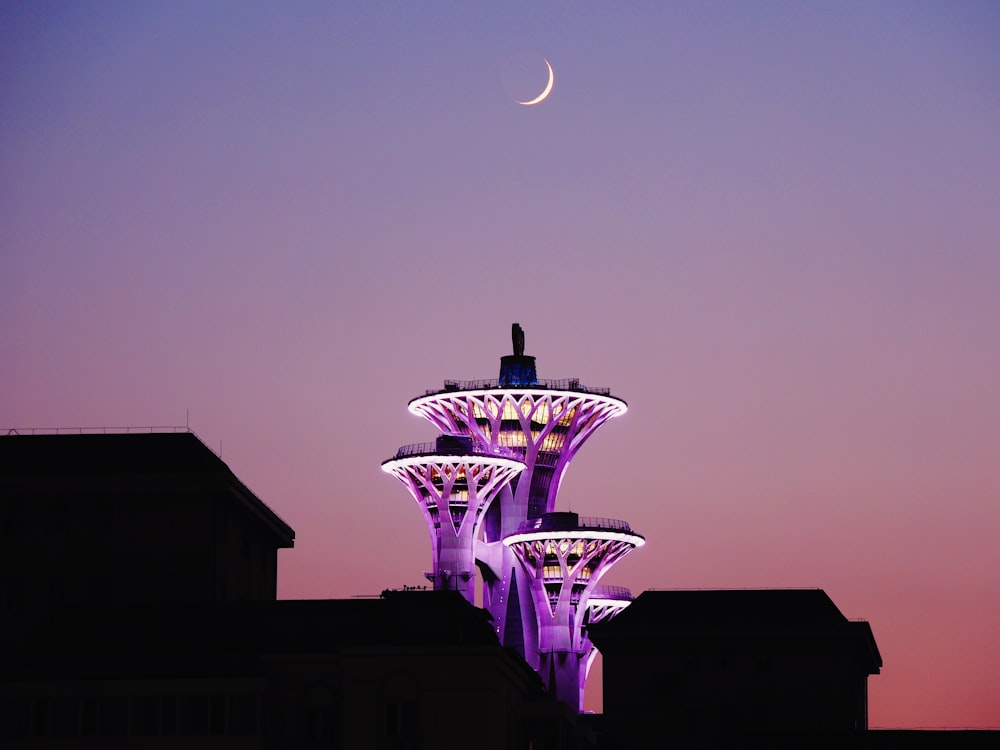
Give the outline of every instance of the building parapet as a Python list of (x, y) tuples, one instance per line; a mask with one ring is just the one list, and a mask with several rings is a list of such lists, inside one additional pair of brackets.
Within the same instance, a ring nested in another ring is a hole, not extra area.
[(610, 388), (602, 387), (588, 387), (581, 384), (578, 378), (552, 380), (548, 379), (540, 379), (535, 383), (528, 386), (511, 386), (501, 385), (498, 379), (471, 380), (467, 381), (455, 380), (445, 380), (442, 389), (432, 389), (425, 392), (423, 396), (430, 396), (446, 392), (492, 390), (518, 390), (523, 389), (571, 391), (603, 396), (611, 396)]
[(7, 428), (6, 435), (62, 435), (127, 434), (168, 433), (195, 433), (186, 425), (178, 426), (172, 425), (170, 426), (113, 426), (91, 427), (31, 427), (23, 428), (13, 427)]
[(509, 448), (502, 446), (488, 447), (477, 444), (467, 450), (455, 451), (443, 451), (440, 445), (436, 442), (424, 442), (405, 445), (399, 448), (394, 455), (387, 460), (393, 460), (424, 455), (428, 456), (441, 455), (467, 455), (477, 457), (495, 457), (520, 460), (516, 453)]

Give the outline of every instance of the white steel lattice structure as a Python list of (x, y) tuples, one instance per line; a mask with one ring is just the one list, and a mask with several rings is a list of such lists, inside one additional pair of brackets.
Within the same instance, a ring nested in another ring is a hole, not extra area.
[(474, 544), (486, 508), (509, 481), (524, 469), (523, 463), (510, 457), (469, 451), (447, 452), (447, 448), (464, 447), (460, 441), (444, 436), (434, 443), (403, 447), (395, 457), (382, 463), (383, 470), (400, 480), (418, 503), (424, 515), (432, 544), (433, 570), (425, 574), (436, 590), (459, 590), (470, 603), (474, 603), (475, 570)]
[(626, 522), (607, 519), (581, 519), (574, 513), (550, 513), (523, 523), (516, 533), (504, 538), (503, 543), (513, 551), (528, 577), (534, 601), (537, 623), (538, 670), (549, 689), (557, 698), (582, 710), (582, 698), (592, 647), (585, 633), (590, 596), (602, 575), (626, 554), (645, 543), (644, 538), (631, 530)]

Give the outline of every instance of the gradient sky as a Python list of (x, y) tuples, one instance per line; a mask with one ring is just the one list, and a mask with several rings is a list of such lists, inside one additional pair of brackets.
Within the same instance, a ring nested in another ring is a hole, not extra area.
[[(280, 553), (281, 597), (346, 597), (423, 583), (431, 552), (418, 506), (379, 466), (399, 445), (433, 438), (433, 428), (407, 412), (407, 401), (446, 379), (495, 378), (516, 320), (542, 376), (611, 387), (631, 408), (592, 437), (566, 475), (559, 508), (626, 519), (649, 540), (604, 579), (637, 592), (648, 588), (823, 587), (848, 617), (870, 620), (886, 666), (870, 683), (871, 726), (1000, 726), (1000, 5), (991, 2), (743, 3), (448, 3), (5, 2), (0, 10), (0, 427), (182, 426), (185, 422), (297, 531), (296, 549)], [(552, 61), (557, 83), (546, 103), (523, 108), (545, 83), (544, 57)], [(537, 81), (511, 76), (526, 60), (537, 65)]]

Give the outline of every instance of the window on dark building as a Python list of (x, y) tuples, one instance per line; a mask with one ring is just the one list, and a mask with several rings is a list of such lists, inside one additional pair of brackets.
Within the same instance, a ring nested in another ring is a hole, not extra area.
[(0, 700), (0, 739), (24, 739), (28, 737), (32, 728), (31, 717), (31, 702), (28, 698), (20, 697), (6, 697)]
[(159, 697), (152, 695), (140, 695), (131, 697), (131, 706), (130, 735), (137, 737), (153, 737), (159, 735)]
[(190, 736), (208, 735), (209, 729), (210, 698), (206, 695), (188, 695), (183, 698), (182, 734)]
[(340, 747), (342, 734), (341, 700), (339, 693), (327, 687), (319, 686), (310, 691), (304, 713), (304, 725), (303, 730), (306, 744), (311, 747)]
[(383, 740), (382, 746), (391, 749), (415, 747), (420, 736), (419, 684), (413, 674), (398, 672), (387, 677), (382, 686), (379, 697), (380, 735)]
[(176, 696), (170, 695), (160, 696), (160, 732), (161, 736), (173, 736), (177, 734), (178, 726), (178, 700)]
[(243, 736), (258, 734), (259, 724), (259, 707), (260, 703), (258, 694), (237, 694), (230, 696), (229, 726), (231, 734)]
[(385, 704), (384, 722), (385, 734), (389, 738), (412, 739), (416, 738), (417, 718), (416, 702), (411, 700), (389, 702)]
[(210, 716), (210, 733), (214, 735), (221, 735), (226, 733), (226, 696), (222, 695), (211, 695)]
[(101, 736), (116, 737), (122, 737), (128, 734), (128, 698), (124, 696), (101, 696), (100, 701), (100, 717), (99, 724)]
[(49, 733), (49, 703), (47, 698), (43, 697), (38, 697), (33, 700), (32, 705), (32, 736), (37, 737), (46, 737)]
[(684, 731), (689, 732), (697, 732), (701, 731), (705, 728), (704, 711), (703, 707), (698, 705), (688, 705), (682, 712), (682, 726)]
[(79, 701), (76, 697), (60, 696), (50, 699), (50, 713), (49, 722), (51, 736), (58, 738), (71, 738), (79, 735)]
[(0, 586), (0, 607), (4, 612), (11, 613), (16, 613), (23, 612), (25, 607), (25, 589), (24, 580), (19, 578), (5, 579)]
[(81, 736), (86, 737), (94, 737), (98, 735), (100, 702), (98, 698), (94, 697), (84, 697), (81, 703)]
[(19, 498), (10, 499), (4, 510), (0, 529), (6, 536), (15, 537), (23, 535), (25, 531), (25, 516), (23, 507)]
[(701, 671), (702, 667), (702, 659), (697, 656), (686, 656), (683, 663), (684, 670), (688, 672), (694, 672)]

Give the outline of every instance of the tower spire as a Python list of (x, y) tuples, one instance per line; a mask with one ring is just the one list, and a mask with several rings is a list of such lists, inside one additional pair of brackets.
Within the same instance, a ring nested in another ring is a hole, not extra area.
[(532, 385), (537, 385), (538, 381), (534, 357), (524, 355), (525, 340), (523, 328), (517, 323), (512, 323), (512, 334), (513, 354), (502, 356), (498, 383), (500, 387)]
[(524, 332), (519, 323), (512, 323), (512, 331), (513, 353), (516, 356), (524, 356), (525, 339)]

